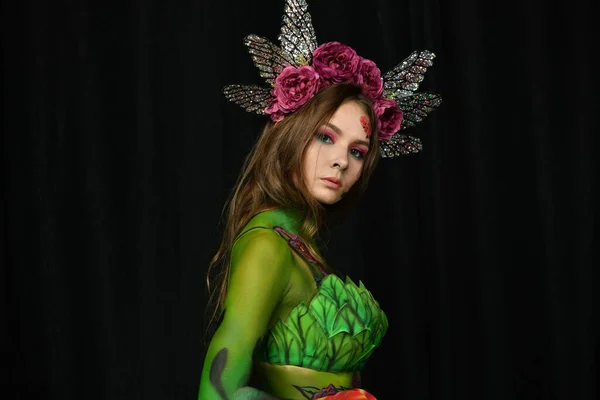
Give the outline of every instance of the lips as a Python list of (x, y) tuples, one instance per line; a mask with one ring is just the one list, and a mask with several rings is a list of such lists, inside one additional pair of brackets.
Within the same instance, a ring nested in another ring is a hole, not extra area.
[(335, 188), (337, 188), (336, 189), (341, 187), (341, 180), (337, 179), (339, 178), (332, 177), (328, 177), (326, 178), (322, 178), (321, 180), (330, 187)]

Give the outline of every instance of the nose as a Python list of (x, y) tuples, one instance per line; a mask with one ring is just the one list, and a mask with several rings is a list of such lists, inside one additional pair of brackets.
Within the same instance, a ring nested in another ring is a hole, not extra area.
[(337, 152), (334, 156), (332, 160), (332, 167), (334, 168), (338, 168), (343, 171), (348, 167), (348, 156), (346, 152)]

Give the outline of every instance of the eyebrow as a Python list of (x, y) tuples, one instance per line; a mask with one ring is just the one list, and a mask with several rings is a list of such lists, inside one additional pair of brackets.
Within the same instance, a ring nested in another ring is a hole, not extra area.
[[(333, 124), (328, 122), (326, 122), (325, 125), (326, 126), (330, 128), (336, 133), (341, 136), (343, 136), (343, 133), (340, 128)], [(363, 140), (357, 140), (356, 143), (365, 145), (366, 146), (369, 148), (370, 144), (370, 142)]]

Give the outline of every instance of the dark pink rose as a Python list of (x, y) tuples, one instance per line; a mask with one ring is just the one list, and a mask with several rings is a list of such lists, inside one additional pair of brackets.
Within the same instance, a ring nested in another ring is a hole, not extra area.
[(364, 93), (374, 100), (381, 96), (383, 92), (383, 82), (381, 78), (381, 71), (373, 61), (367, 59), (361, 58), (358, 69), (357, 83), (362, 86)]
[(384, 99), (380, 99), (373, 102), (374, 110), (377, 117), (378, 139), (382, 141), (387, 141), (391, 138), (393, 134), (400, 130), (403, 118), (403, 112), (398, 107), (396, 101)]
[(329, 83), (356, 83), (357, 74), (360, 58), (352, 48), (338, 42), (328, 42), (318, 47), (313, 53), (313, 66), (320, 76)]
[(280, 112), (284, 114), (295, 111), (307, 102), (316, 92), (320, 86), (320, 76), (312, 67), (308, 66), (295, 67), (291, 66), (287, 66), (278, 76), (275, 81), (274, 95), (276, 99), (276, 103), (271, 106), (266, 108), (265, 112), (269, 114)]
[(268, 107), (264, 110), (266, 114), (270, 115), (270, 118), (274, 121), (279, 121), (283, 119), (284, 115), (284, 114), (281, 110), (280, 112), (279, 106), (276, 99), (275, 99), (272, 105)]

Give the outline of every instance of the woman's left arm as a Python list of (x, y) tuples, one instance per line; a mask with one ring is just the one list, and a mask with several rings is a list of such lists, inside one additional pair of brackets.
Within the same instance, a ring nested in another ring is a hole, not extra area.
[(198, 396), (199, 400), (231, 400), (235, 399), (252, 400), (274, 399), (275, 398), (248, 385), (252, 371), (254, 352), (268, 328), (269, 321), (283, 298), (290, 278), (291, 252), (287, 243), (273, 230), (256, 230), (248, 233), (238, 240), (232, 251), (231, 264), (231, 272), (224, 307), (224, 316), (210, 343), (205, 360)]

